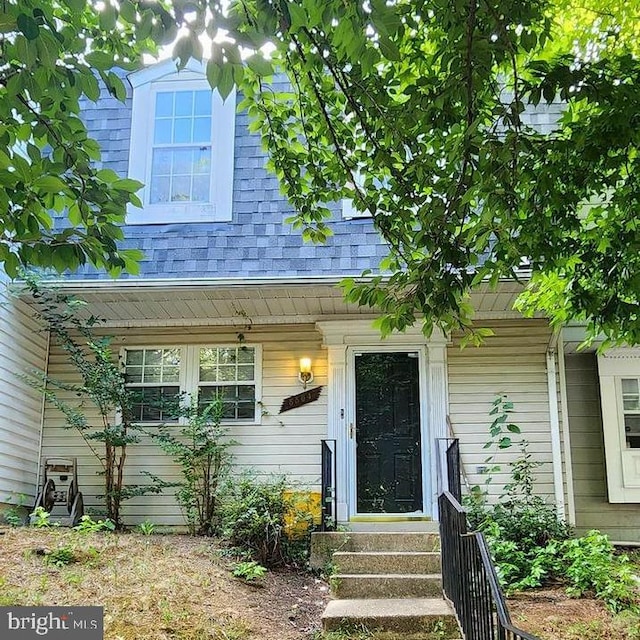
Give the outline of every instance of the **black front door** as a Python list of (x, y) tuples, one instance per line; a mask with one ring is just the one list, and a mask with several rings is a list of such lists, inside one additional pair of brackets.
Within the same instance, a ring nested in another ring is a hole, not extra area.
[(356, 475), (357, 513), (400, 513), (423, 512), (419, 366), (419, 354), (408, 352), (366, 352), (355, 355), (355, 399)]

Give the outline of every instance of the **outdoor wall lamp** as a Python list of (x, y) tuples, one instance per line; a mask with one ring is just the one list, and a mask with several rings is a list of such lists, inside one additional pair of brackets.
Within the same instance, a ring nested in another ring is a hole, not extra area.
[(304, 390), (306, 388), (307, 384), (313, 381), (313, 374), (311, 364), (311, 359), (307, 357), (300, 358), (300, 370), (298, 375), (300, 382), (302, 382)]

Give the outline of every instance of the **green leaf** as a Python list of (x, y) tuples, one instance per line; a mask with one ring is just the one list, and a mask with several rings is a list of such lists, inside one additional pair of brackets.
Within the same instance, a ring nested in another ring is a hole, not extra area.
[(115, 63), (113, 56), (103, 51), (92, 51), (85, 56), (87, 63), (98, 70), (105, 71), (113, 67)]
[(70, 9), (75, 12), (79, 13), (79, 12), (83, 11), (86, 5), (86, 0), (63, 0), (64, 4)]
[(19, 14), (17, 18), (17, 26), (24, 35), (28, 40), (35, 40), (39, 35), (40, 29), (37, 23), (34, 18), (25, 14)]
[(0, 33), (10, 33), (16, 30), (17, 26), (16, 17), (8, 13), (4, 12), (0, 14)]
[(218, 90), (224, 102), (230, 94), (234, 86), (234, 71), (232, 63), (224, 63), (221, 68), (221, 73), (217, 85)]
[(48, 193), (58, 193), (67, 189), (67, 184), (58, 177), (50, 175), (44, 175), (36, 179), (33, 183), (33, 187), (37, 190)]
[(246, 59), (247, 66), (257, 75), (260, 76), (269, 76), (273, 75), (274, 71), (271, 62), (267, 60), (260, 54), (255, 54)]

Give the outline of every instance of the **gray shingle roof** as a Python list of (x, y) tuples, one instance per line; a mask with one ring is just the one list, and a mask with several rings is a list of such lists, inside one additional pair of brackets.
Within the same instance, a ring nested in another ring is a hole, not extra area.
[[(200, 278), (204, 277), (357, 275), (366, 269), (376, 270), (380, 259), (386, 255), (386, 248), (368, 218), (344, 220), (337, 204), (330, 225), (334, 233), (324, 245), (304, 244), (299, 233), (283, 221), (294, 212), (279, 191), (278, 181), (264, 169), (266, 158), (258, 136), (248, 132), (248, 114), (240, 113), (236, 120), (232, 220), (228, 222), (177, 224), (131, 225), (126, 227), (124, 247), (142, 249), (145, 254), (138, 278)], [(101, 166), (111, 168), (123, 176), (127, 176), (131, 122), (131, 89), (125, 79), (128, 95), (125, 104), (113, 99), (104, 88), (98, 103), (84, 102), (83, 115), (90, 133), (100, 144), (102, 152)], [(529, 123), (546, 132), (552, 129), (561, 109), (540, 106), (530, 112)], [(69, 277), (83, 279), (107, 276), (87, 267)]]
[[(174, 278), (267, 276), (356, 275), (369, 268), (375, 269), (387, 250), (369, 219), (343, 220), (337, 204), (331, 226), (334, 234), (324, 246), (303, 243), (300, 232), (283, 221), (293, 214), (293, 210), (279, 191), (278, 180), (264, 169), (266, 156), (261, 147), (260, 138), (248, 131), (248, 115), (242, 113), (237, 116), (235, 140), (233, 208), (231, 222), (176, 224), (130, 225), (125, 228), (126, 239), (122, 247), (142, 249), (145, 253), (139, 278)], [(112, 169), (126, 177), (128, 169), (129, 142), (131, 131), (131, 90), (129, 86), (125, 105), (114, 99), (104, 89), (98, 103), (84, 102), (83, 116), (90, 133), (100, 144), (102, 152), (101, 166)], [(108, 277), (88, 267), (69, 277), (76, 278)]]

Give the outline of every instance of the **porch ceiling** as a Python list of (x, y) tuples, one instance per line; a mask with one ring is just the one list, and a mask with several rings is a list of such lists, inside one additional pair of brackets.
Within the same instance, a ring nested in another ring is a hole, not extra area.
[[(107, 326), (235, 325), (247, 318), (254, 324), (311, 323), (328, 318), (375, 316), (375, 311), (345, 302), (337, 283), (339, 279), (321, 282), (311, 280), (276, 282), (239, 280), (237, 281), (143, 281), (138, 282), (131, 280), (56, 283), (64, 290), (77, 296), (87, 302), (87, 313), (104, 319)], [(477, 310), (477, 318), (516, 318), (521, 316), (511, 309), (514, 300), (523, 287), (515, 282), (503, 281), (492, 291), (485, 285), (472, 294), (472, 302)]]

